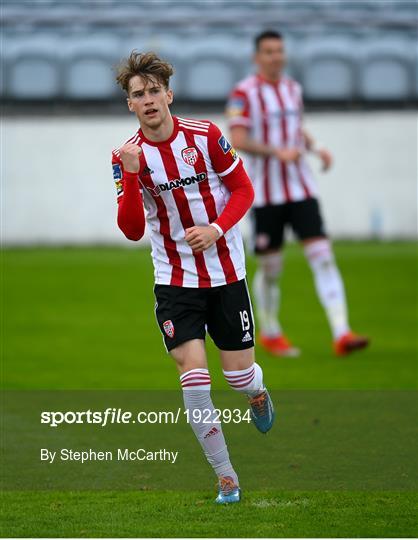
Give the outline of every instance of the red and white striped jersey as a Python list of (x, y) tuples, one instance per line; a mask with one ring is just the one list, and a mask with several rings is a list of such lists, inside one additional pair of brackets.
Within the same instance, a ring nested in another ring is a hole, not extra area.
[[(283, 77), (276, 83), (272, 83), (265, 80), (258, 75), (252, 75), (238, 83), (231, 94), (227, 106), (227, 112), (230, 127), (240, 125), (248, 128), (252, 139), (278, 148), (297, 147), (304, 149), (304, 142), (302, 134), (302, 125), (303, 103), (301, 86), (295, 81), (287, 77)], [(254, 186), (255, 196), (254, 206), (259, 207), (293, 201), (298, 201), (317, 196), (317, 190), (316, 183), (305, 158), (301, 157), (297, 163), (284, 164), (274, 157), (250, 156), (247, 169)]]
[[(169, 139), (158, 143), (148, 140), (140, 129), (128, 142), (141, 146), (139, 179), (151, 241), (155, 280), (159, 284), (188, 287), (211, 287), (223, 285), (243, 279), (246, 273), (242, 238), (238, 225), (231, 227), (213, 246), (201, 253), (193, 253), (185, 238), (185, 229), (197, 225), (209, 225), (220, 215), (230, 197), (230, 192), (221, 180), (234, 170), (241, 160), (217, 126), (209, 121), (204, 121), (174, 117), (174, 130)], [(113, 172), (119, 199), (123, 196), (123, 168), (118, 149), (112, 152)]]

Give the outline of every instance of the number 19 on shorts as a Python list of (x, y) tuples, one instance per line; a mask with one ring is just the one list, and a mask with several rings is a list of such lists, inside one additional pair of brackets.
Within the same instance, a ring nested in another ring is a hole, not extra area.
[(238, 312), (240, 313), (240, 314), (242, 329), (244, 331), (245, 331), (249, 330), (250, 326), (250, 320), (248, 314), (248, 313), (246, 310)]

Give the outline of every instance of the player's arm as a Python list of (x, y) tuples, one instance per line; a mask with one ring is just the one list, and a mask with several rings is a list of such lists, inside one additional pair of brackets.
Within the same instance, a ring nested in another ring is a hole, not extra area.
[(115, 165), (120, 167), (120, 177), (117, 182), (118, 192), (118, 209), (117, 222), (119, 227), (126, 237), (131, 240), (136, 241), (140, 240), (144, 234), (145, 228), (145, 219), (142, 196), (140, 191), (138, 175), (139, 173), (139, 157), (142, 150), (137, 145), (127, 144), (120, 149), (120, 162), (113, 153), (112, 161), (115, 175)]
[(266, 157), (273, 157), (284, 162), (289, 162), (296, 161), (301, 156), (301, 152), (299, 148), (292, 148), (276, 147), (261, 143), (251, 138), (249, 129), (244, 126), (234, 125), (230, 127), (231, 137), (231, 141), (234, 147), (251, 155)]
[(209, 154), (214, 168), (231, 195), (224, 209), (215, 221), (208, 226), (204, 227), (195, 226), (186, 230), (186, 240), (195, 252), (203, 251), (212, 245), (233, 226), (239, 222), (252, 205), (254, 198), (254, 191), (250, 180), (239, 157), (217, 127), (212, 124), (210, 130), (208, 141)]
[(236, 88), (232, 93), (229, 98), (226, 109), (226, 114), (229, 120), (231, 139), (232, 145), (237, 149), (252, 155), (264, 157), (273, 157), (283, 162), (296, 161), (301, 155), (300, 149), (296, 148), (282, 148), (269, 145), (251, 138), (250, 132), (252, 123), (250, 112), (250, 105), (246, 93)]
[(239, 162), (236, 168), (221, 179), (230, 192), (231, 195), (223, 211), (213, 224), (219, 229), (220, 228), (223, 234), (240, 221), (251, 207), (254, 200), (254, 190), (251, 181), (248, 176), (243, 165), (242, 160), (238, 158)]
[(322, 169), (325, 171), (331, 167), (332, 163), (332, 155), (328, 150), (317, 143), (314, 138), (303, 126), (303, 121), (304, 105), (302, 92), (302, 88), (298, 83), (295, 89), (297, 93), (297, 98), (298, 102), (301, 126), (301, 136), (303, 144), (306, 150), (318, 156), (322, 163)]
[(305, 129), (303, 129), (302, 134), (305, 146), (307, 150), (317, 155), (322, 163), (322, 168), (324, 171), (328, 170), (331, 166), (333, 161), (332, 154), (325, 148), (317, 144), (315, 140), (311, 134)]

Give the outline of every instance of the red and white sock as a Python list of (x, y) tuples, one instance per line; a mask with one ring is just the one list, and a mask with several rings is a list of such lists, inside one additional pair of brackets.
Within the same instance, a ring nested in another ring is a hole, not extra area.
[(330, 242), (326, 239), (322, 239), (305, 245), (304, 251), (313, 273), (316, 288), (318, 296), (322, 305), (325, 310), (334, 339), (338, 339), (349, 331), (348, 317), (344, 285), (340, 273), (336, 264)]
[(223, 371), (226, 380), (233, 389), (250, 396), (253, 397), (257, 395), (264, 390), (263, 381), (263, 373), (261, 367), (255, 362), (248, 369), (233, 371)]
[(197, 368), (184, 373), (180, 376), (180, 380), (183, 391), (197, 390), (204, 391), (210, 391), (211, 387), (211, 381), (209, 373), (207, 369)]
[(217, 415), (210, 395), (211, 381), (208, 370), (199, 368), (191, 370), (181, 375), (180, 380), (183, 390), (183, 397), (186, 410), (188, 410), (190, 424), (197, 438), (203, 449), (209, 463), (212, 467), (219, 478), (231, 477), (235, 485), (239, 485), (238, 478), (231, 464), (228, 451), (223, 433), (221, 424), (217, 422)]

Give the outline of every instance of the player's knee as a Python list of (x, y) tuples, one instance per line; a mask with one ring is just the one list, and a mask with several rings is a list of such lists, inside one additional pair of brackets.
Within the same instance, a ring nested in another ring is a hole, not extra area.
[(207, 364), (203, 340), (199, 340), (195, 339), (184, 342), (170, 351), (170, 355), (174, 360), (180, 374), (196, 369), (207, 368)]
[(307, 259), (312, 268), (321, 267), (329, 267), (335, 265), (335, 260), (331, 244), (328, 239), (324, 238), (309, 243), (304, 246), (304, 252)]
[(231, 351), (220, 350), (220, 355), (223, 368), (225, 373), (227, 371), (235, 371), (244, 370), (250, 367), (254, 364), (255, 360), (255, 351), (254, 347), (249, 347), (251, 348), (241, 350)]
[(259, 257), (259, 266), (267, 280), (276, 280), (282, 272), (283, 264), (283, 258), (281, 252), (277, 252), (268, 254)]

